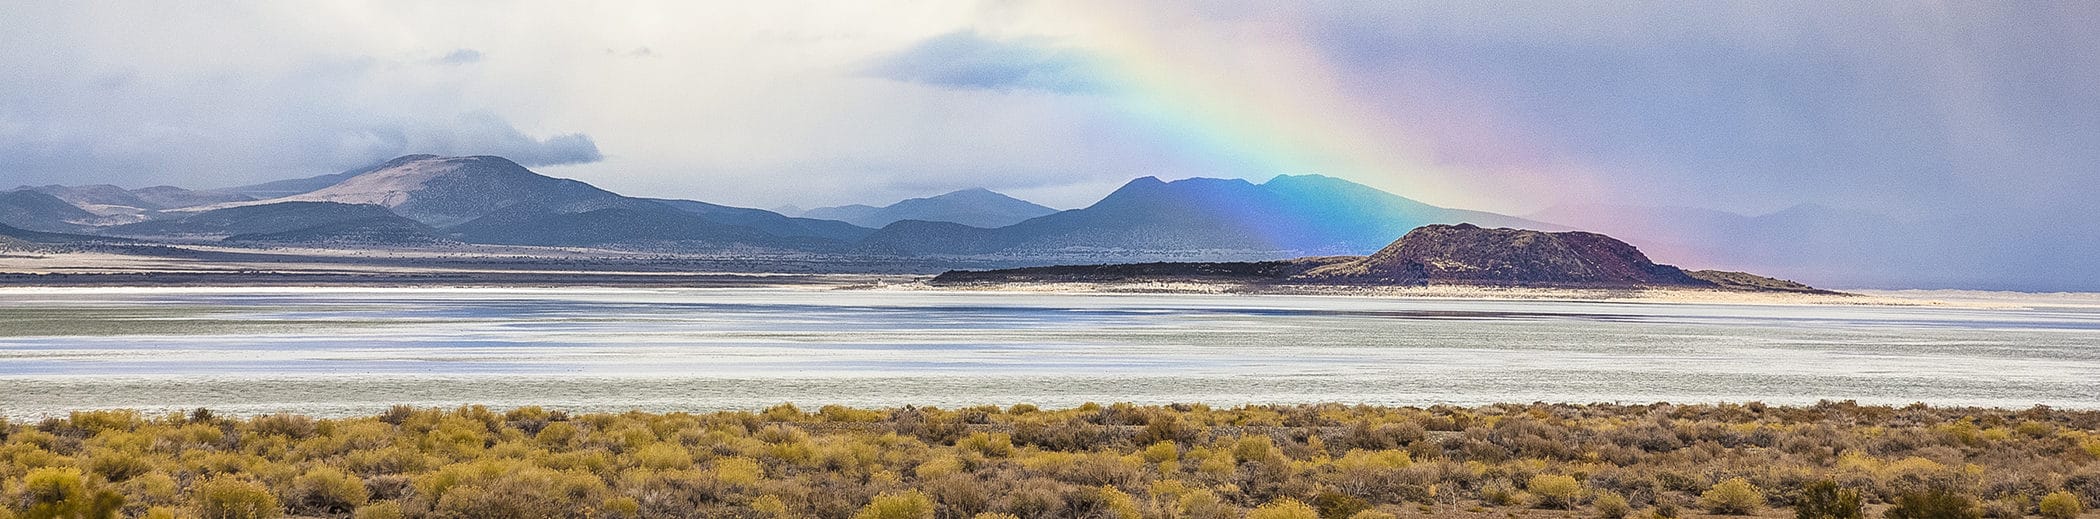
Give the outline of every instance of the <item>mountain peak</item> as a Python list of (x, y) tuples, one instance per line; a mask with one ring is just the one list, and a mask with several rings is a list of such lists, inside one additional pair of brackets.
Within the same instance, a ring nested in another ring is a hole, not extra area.
[(541, 175), (505, 158), (493, 156), (444, 157), (432, 155), (409, 155), (392, 160), (330, 186), (306, 193), (268, 201), (312, 201), (379, 205), (425, 224), (441, 227), (462, 223), (520, 203), (548, 206), (564, 206), (600, 204), (621, 197), (582, 182)]
[(1009, 196), (983, 187), (972, 187), (923, 198), (935, 200), (973, 200), (996, 199), (1013, 199)]
[(382, 165), (403, 163), (405, 162), (441, 158), (441, 156), (433, 154), (410, 154), (391, 159), (382, 163)]
[(1033, 218), (1055, 213), (1056, 210), (979, 187), (954, 191), (929, 197), (907, 199), (887, 206), (877, 207), (859, 204), (811, 209), (803, 212), (804, 217), (839, 220), (866, 227), (881, 228), (900, 221), (915, 220), (952, 223), (981, 228), (1003, 227)]
[(1347, 180), (1331, 176), (1319, 174), (1278, 174), (1261, 185), (1271, 185), (1312, 182), (1349, 182)]

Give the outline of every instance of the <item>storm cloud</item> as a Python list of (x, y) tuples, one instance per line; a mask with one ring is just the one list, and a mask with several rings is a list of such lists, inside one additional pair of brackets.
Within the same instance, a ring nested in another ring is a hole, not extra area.
[(2099, 287), (2100, 226), (2086, 208), (2100, 184), (2100, 19), (2100, 4), (1937, 2), (1583, 3), (1210, 0), (1184, 3), (1004, 0), (935, 0), (927, 2), (641, 2), (601, 5), (530, 1), (505, 6), (383, 1), (337, 3), (0, 3), (0, 144), (0, 184), (101, 183), (211, 187), (341, 171), (406, 153), (495, 154), (622, 192), (762, 207), (877, 203), (986, 186), (1058, 207), (1083, 206), (1133, 177), (1233, 176), (1261, 180), (1278, 173), (1328, 173), (1441, 205), (1525, 214), (1561, 206), (1685, 207), (1756, 215), (1815, 206), (1908, 225), (1906, 256), (1946, 261), (1905, 265), (1891, 285), (1936, 271), (1963, 272), (1941, 286)]
[(1055, 42), (1045, 38), (994, 40), (972, 31), (959, 31), (924, 40), (898, 52), (877, 58), (866, 72), (876, 77), (952, 88), (998, 90), (1024, 89), (1063, 93), (1099, 92), (1107, 86), (1094, 59), (1082, 51), (1057, 46)]

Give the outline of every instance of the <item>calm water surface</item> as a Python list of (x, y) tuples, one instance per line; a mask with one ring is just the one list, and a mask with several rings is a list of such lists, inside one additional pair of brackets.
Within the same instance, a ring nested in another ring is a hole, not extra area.
[(1995, 309), (1454, 300), (1309, 296), (1080, 295), (760, 289), (0, 289), (0, 415), (32, 418), (88, 408), (180, 409), (200, 406), (238, 414), (285, 411), (330, 415), (374, 412), (390, 405), (541, 405), (576, 410), (702, 410), (761, 407), (781, 402), (866, 406), (1113, 402), (1337, 402), (1410, 405), (1548, 401), (1749, 401), (1802, 404), (1819, 400), (2100, 408), (2100, 309), (2076, 299), (1998, 296), (2022, 307)]

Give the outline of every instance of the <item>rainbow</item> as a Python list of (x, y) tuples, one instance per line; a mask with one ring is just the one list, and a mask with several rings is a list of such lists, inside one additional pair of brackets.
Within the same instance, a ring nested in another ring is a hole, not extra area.
[[(1408, 133), (1397, 121), (1386, 120), (1343, 93), (1325, 59), (1299, 43), (1303, 38), (1265, 36), (1259, 49), (1220, 42), (1203, 49), (1161, 38), (1162, 26), (1174, 21), (1139, 17), (1117, 7), (1088, 6), (1068, 2), (1060, 28), (1099, 57), (1096, 70), (1132, 124), (1178, 145), (1179, 151), (1216, 169), (1203, 175), (1265, 180), (1272, 175), (1314, 173), (1346, 178), (1439, 205), (1476, 206), (1495, 200), (1480, 196), (1481, 188), (1456, 181), (1464, 176), (1437, 164), (1427, 140)], [(1249, 58), (1291, 73), (1291, 77), (1254, 77), (1202, 58), (1205, 52), (1262, 52)]]

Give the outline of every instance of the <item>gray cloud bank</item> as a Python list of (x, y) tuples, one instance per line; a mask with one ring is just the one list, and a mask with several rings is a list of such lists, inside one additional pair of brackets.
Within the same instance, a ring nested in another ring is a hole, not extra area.
[(959, 31), (924, 40), (908, 48), (875, 59), (865, 72), (872, 76), (951, 88), (997, 90), (1036, 90), (1061, 93), (1084, 93), (1101, 91), (1108, 86), (1099, 78), (1097, 60), (1082, 51), (1061, 47), (1054, 42), (1041, 38), (1002, 40), (989, 38), (974, 31)]
[[(84, 4), (42, 9), (35, 5), (15, 4), (0, 8), (0, 31), (8, 34), (0, 48), (0, 97), (0, 172), (12, 183), (82, 183), (225, 185), (345, 169), (409, 153), (498, 154), (532, 165), (586, 164), (604, 157), (591, 136), (569, 131), (534, 137), (511, 118), (459, 93), (457, 85), (472, 73), (455, 67), (482, 61), (482, 53), (462, 47), (432, 59), (378, 56), (303, 46), (278, 32), (295, 28), (263, 26), (249, 34), (258, 41), (231, 41), (219, 31), (241, 32), (196, 20), (223, 15), (232, 20), (255, 20), (254, 14), (231, 4), (187, 7), (177, 13), (153, 13), (172, 6), (121, 6)], [(130, 29), (166, 14), (163, 25)]]
[[(1167, 56), (1231, 70), (1230, 81), (1329, 85), (1346, 110), (1418, 138), (1436, 172), (1365, 172), (1351, 178), (1410, 196), (1410, 185), (1460, 185), (1519, 214), (1557, 204), (1684, 206), (1758, 215), (1806, 203), (1885, 216), (1906, 227), (1902, 237), (1824, 236), (1849, 269), (1810, 281), (1868, 279), (1875, 284), (2100, 290), (2100, 223), (2089, 207), (2100, 194), (2100, 31), (2100, 4), (1951, 2), (1563, 3), (1208, 0), (1192, 3), (937, 0), (916, 10), (853, 2), (546, 4), (500, 9), (427, 3), (0, 3), (0, 143), (0, 185), (104, 183), (212, 187), (338, 171), (409, 153), (496, 154), (621, 191), (759, 206), (879, 203), (970, 187), (989, 187), (1065, 208), (1084, 204), (1134, 176), (1249, 176), (1322, 171), (1249, 171), (1171, 129), (1132, 120), (1130, 105), (1081, 29), (1112, 18), (1184, 45)], [(1075, 21), (1056, 26), (1030, 14), (1048, 10)], [(1888, 276), (1859, 276), (1879, 261)]]

